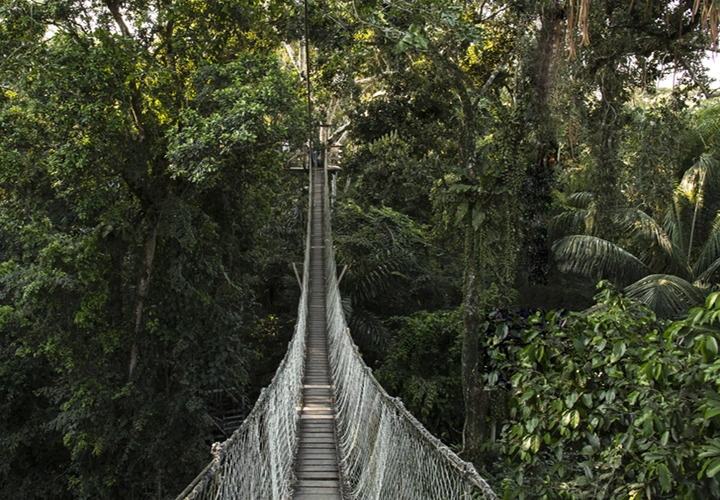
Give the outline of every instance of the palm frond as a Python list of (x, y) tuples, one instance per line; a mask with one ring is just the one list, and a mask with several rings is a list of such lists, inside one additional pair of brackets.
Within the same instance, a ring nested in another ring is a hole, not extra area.
[(566, 236), (576, 234), (586, 234), (591, 226), (591, 214), (589, 210), (575, 210), (561, 213), (551, 219), (548, 229), (550, 242)]
[(686, 247), (684, 241), (683, 225), (681, 219), (681, 209), (678, 200), (674, 199), (671, 208), (666, 213), (664, 218), (663, 225), (666, 233), (673, 243), (676, 246), (680, 247), (685, 254), (686, 252)]
[[(693, 273), (700, 281), (702, 276), (710, 270), (720, 257), (720, 214), (718, 214), (713, 222), (710, 232), (708, 235), (697, 259), (693, 265)], [(705, 279), (709, 279), (714, 272), (713, 270)]]
[(668, 319), (678, 318), (686, 314), (689, 309), (702, 304), (705, 298), (705, 292), (683, 279), (676, 276), (665, 274), (654, 274), (644, 277), (623, 290), (627, 296), (638, 300), (646, 305), (655, 312), (658, 317)]
[(629, 208), (618, 212), (616, 219), (618, 224), (626, 236), (632, 241), (633, 247), (637, 249), (636, 255), (654, 272), (672, 273), (685, 279), (692, 279), (687, 263), (687, 257), (682, 248), (675, 244), (663, 226), (641, 210), (634, 208)]
[(716, 277), (718, 270), (720, 270), (720, 257), (713, 262), (697, 277), (696, 282), (697, 285), (704, 288), (718, 281)]
[[(700, 139), (705, 147), (705, 151), (717, 152), (720, 144), (720, 107), (715, 103), (696, 111), (696, 115), (697, 125), (694, 131)], [(713, 181), (717, 179), (716, 174), (720, 173), (716, 169), (710, 172), (710, 177)]]
[(413, 253), (404, 249), (393, 248), (374, 254), (364, 261), (351, 267), (342, 282), (343, 294), (351, 299), (353, 304), (362, 304), (386, 293), (392, 288), (396, 277), (400, 276), (412, 266), (415, 261)]
[(712, 153), (705, 153), (700, 156), (699, 162), (703, 169), (706, 175), (706, 182), (713, 183), (717, 182), (720, 177), (720, 164), (716, 155)]
[(571, 207), (579, 209), (589, 209), (593, 201), (593, 196), (591, 192), (581, 191), (579, 192), (575, 192), (569, 195), (566, 200), (565, 204)]
[(714, 104), (699, 110), (696, 114), (697, 122), (696, 133), (698, 134), (705, 145), (714, 145), (720, 143), (720, 107)]
[(582, 235), (574, 235), (562, 238), (553, 244), (552, 251), (559, 267), (562, 272), (573, 272), (597, 279), (608, 278), (619, 286), (636, 281), (652, 272), (642, 261), (618, 245), (603, 239), (592, 236)]
[(367, 348), (384, 353), (389, 343), (389, 332), (378, 316), (364, 309), (359, 308), (355, 308), (352, 314), (348, 319), (348, 326), (355, 341), (361, 348)]
[(680, 183), (677, 188), (676, 193), (682, 196), (692, 203), (702, 202), (703, 188), (705, 182), (707, 178), (717, 178), (718, 162), (711, 154), (703, 153), (695, 164), (687, 170), (686, 170)]

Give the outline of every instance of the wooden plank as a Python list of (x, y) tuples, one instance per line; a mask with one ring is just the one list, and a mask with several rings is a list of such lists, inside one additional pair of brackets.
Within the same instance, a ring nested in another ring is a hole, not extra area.
[(296, 475), (299, 480), (316, 479), (338, 480), (339, 470), (337, 466), (333, 467), (320, 464), (303, 464), (297, 468)]
[(301, 428), (300, 431), (303, 436), (314, 437), (330, 437), (334, 439), (334, 434), (331, 428), (318, 427), (318, 428), (307, 429), (305, 428)]
[(335, 450), (314, 450), (306, 449), (303, 453), (298, 455), (296, 463), (305, 463), (311, 460), (320, 462), (328, 460), (336, 461), (336, 457)]
[(316, 467), (323, 467), (332, 468), (337, 471), (338, 465), (334, 457), (328, 458), (317, 458), (313, 456), (307, 456), (307, 458), (300, 457), (298, 461), (298, 468)]
[(298, 489), (295, 494), (293, 498), (300, 500), (342, 500), (342, 497), (338, 494), (330, 493), (326, 493), (316, 490)]
[(333, 433), (323, 432), (306, 432), (301, 433), (302, 438), (307, 442), (315, 443), (322, 442), (330, 443), (334, 449), (335, 443), (335, 437)]
[[(302, 476), (299, 475), (298, 480), (301, 481), (308, 481), (312, 480), (323, 481), (332, 481), (337, 484), (338, 473), (337, 469), (334, 471), (327, 471), (305, 472), (302, 473)], [(332, 489), (335, 486), (331, 486)]]
[(298, 487), (303, 487), (323, 489), (338, 489), (338, 493), (340, 485), (339, 481), (329, 480), (320, 480), (313, 479), (307, 480), (298, 481)]
[(335, 449), (329, 448), (323, 448), (317, 449), (309, 448), (305, 448), (297, 453), (296, 462), (297, 463), (308, 460), (319, 459), (325, 460), (330, 459), (336, 459), (336, 453)]
[[(301, 419), (299, 431), (304, 436), (316, 436), (326, 435), (334, 439), (334, 423), (333, 419), (324, 418), (326, 419), (314, 421), (307, 419)], [(328, 417), (326, 416), (334, 417), (334, 415), (313, 414), (312, 417)], [(318, 422), (324, 422), (326, 425), (316, 425)], [(309, 421), (311, 425), (307, 426), (303, 424)]]
[(307, 436), (303, 436), (304, 446), (307, 449), (318, 449), (335, 450), (335, 440), (318, 440)]

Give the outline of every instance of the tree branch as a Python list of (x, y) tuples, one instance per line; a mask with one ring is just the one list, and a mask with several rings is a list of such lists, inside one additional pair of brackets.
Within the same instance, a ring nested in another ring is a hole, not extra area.
[(479, 101), (489, 89), (492, 84), (501, 71), (504, 69), (511, 59), (514, 54), (514, 51), (511, 51), (501, 63), (497, 67), (491, 74), (488, 79), (485, 83), (481, 88), (474, 100), (472, 105), (476, 106)]
[(684, 60), (680, 59), (679, 63), (688, 73), (692, 79), (695, 83), (701, 90), (706, 99), (710, 99), (713, 95), (709, 90), (697, 76), (690, 66)]
[(112, 15), (123, 36), (127, 38), (132, 38), (131, 32), (129, 30), (124, 20), (119, 8), (120, 2), (119, 0), (106, 0), (106, 4)]
[(301, 65), (291, 45), (287, 42), (283, 42), (282, 44), (286, 51), (293, 65), (300, 74), (302, 74), (302, 70)]

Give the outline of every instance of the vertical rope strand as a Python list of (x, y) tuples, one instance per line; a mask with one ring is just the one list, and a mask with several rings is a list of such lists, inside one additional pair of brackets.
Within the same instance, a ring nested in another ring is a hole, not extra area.
[(310, 76), (310, 48), (309, 13), (308, 0), (304, 0), (304, 16), (305, 56), (305, 71), (307, 102), (307, 111), (308, 155), (309, 167), (312, 167), (314, 146), (313, 142), (312, 111), (312, 90)]

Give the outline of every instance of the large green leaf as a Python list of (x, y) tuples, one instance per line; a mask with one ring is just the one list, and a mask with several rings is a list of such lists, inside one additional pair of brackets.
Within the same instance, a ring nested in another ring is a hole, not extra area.
[(631, 239), (633, 245), (638, 251), (637, 255), (648, 267), (656, 272), (671, 273), (688, 280), (692, 279), (687, 263), (687, 257), (682, 248), (673, 241), (667, 231), (654, 219), (639, 209), (629, 208), (618, 213), (617, 220), (624, 233)]
[(565, 203), (569, 206), (579, 209), (590, 209), (591, 205), (593, 201), (593, 196), (591, 192), (583, 191), (575, 192), (569, 195)]
[(569, 235), (578, 234), (586, 234), (592, 225), (592, 213), (588, 210), (583, 209), (564, 212), (556, 216), (551, 220), (548, 228), (550, 239), (555, 240)]
[(631, 283), (651, 273), (650, 269), (639, 259), (618, 245), (598, 237), (582, 235), (564, 237), (553, 244), (552, 250), (561, 272), (572, 272), (599, 279), (604, 278), (610, 279), (620, 286), (627, 283)]
[(676, 276), (665, 274), (654, 274), (643, 278), (627, 287), (624, 291), (628, 297), (634, 298), (644, 303), (660, 317), (665, 318), (676, 318), (685, 315), (689, 309), (702, 304), (705, 298), (705, 293), (700, 289), (685, 280)]
[(713, 223), (712, 229), (705, 242), (698, 257), (693, 266), (693, 273), (700, 281), (707, 282), (710, 280), (717, 269), (718, 265), (718, 259), (720, 259), (720, 216), (718, 216)]

